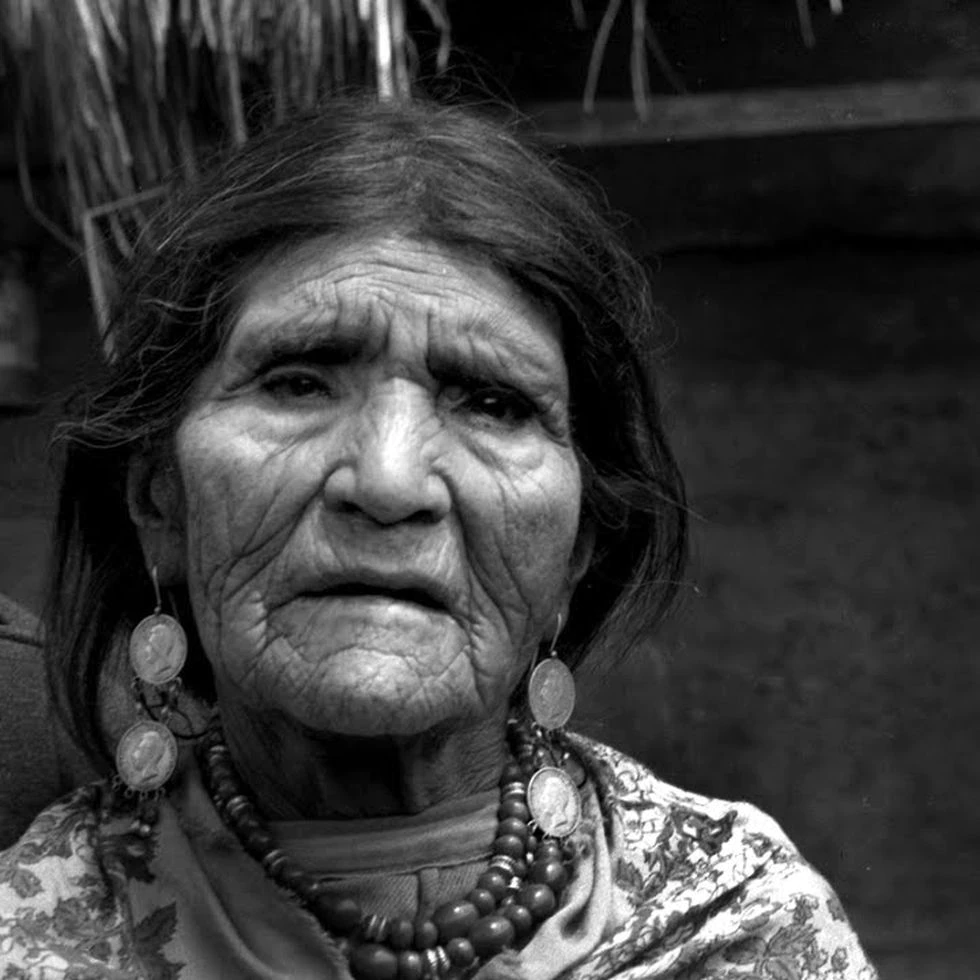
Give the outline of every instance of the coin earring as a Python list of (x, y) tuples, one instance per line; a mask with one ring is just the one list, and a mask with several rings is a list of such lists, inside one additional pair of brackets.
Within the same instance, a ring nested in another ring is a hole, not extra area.
[(116, 762), (118, 776), (128, 795), (137, 797), (137, 814), (133, 827), (143, 836), (148, 836), (155, 821), (162, 789), (176, 769), (178, 751), (176, 739), (168, 724), (177, 706), (181, 685), (179, 674), (186, 660), (187, 642), (185, 631), (174, 617), (162, 612), (162, 603), (156, 565), (150, 571), (156, 602), (154, 612), (139, 622), (131, 634), (128, 653), (133, 674), (132, 685), (138, 720), (124, 732), (117, 745)]
[(539, 767), (530, 778), (527, 788), (527, 802), (533, 824), (544, 837), (563, 839), (569, 837), (578, 827), (582, 819), (581, 801), (578, 788), (566, 769), (569, 753), (565, 746), (564, 729), (574, 710), (576, 694), (574, 678), (570, 670), (557, 654), (557, 641), (563, 625), (560, 613), (548, 656), (534, 667), (528, 682), (528, 703), (537, 737), (545, 744), (544, 755), (556, 764)]

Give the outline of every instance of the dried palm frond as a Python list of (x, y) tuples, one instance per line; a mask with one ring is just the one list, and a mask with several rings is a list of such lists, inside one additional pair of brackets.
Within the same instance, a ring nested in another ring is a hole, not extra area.
[[(649, 108), (649, 82), (647, 53), (652, 54), (662, 75), (674, 91), (683, 92), (687, 90), (683, 80), (670, 63), (656, 33), (649, 23), (647, 16), (647, 0), (631, 0), (632, 22), (632, 36), (630, 52), (630, 70), (632, 94), (637, 115), (642, 119), (647, 119)], [(624, 0), (607, 0), (593, 43), (583, 97), (583, 108), (586, 113), (594, 113), (599, 79), (610, 37)], [(811, 13), (810, 0), (795, 0), (797, 16), (804, 44), (812, 48), (816, 42)], [(585, 14), (582, 0), (571, 0), (573, 17), (577, 26), (585, 27)], [(828, 0), (830, 11), (835, 17), (843, 13), (843, 0)]]
[[(219, 143), (243, 143), (256, 129), (295, 110), (311, 107), (320, 97), (350, 85), (374, 86), (381, 98), (398, 98), (408, 94), (414, 48), (406, 27), (406, 0), (1, 0), (0, 11), (0, 68), (12, 79), (17, 95), (21, 174), (26, 201), (46, 226), (86, 255), (93, 274), (111, 281), (111, 269), (129, 255), (151, 209), (152, 191), (177, 172), (193, 179), (206, 155)], [(64, 204), (63, 229), (36, 209), (23, 146), (28, 138), (45, 144), (61, 178)], [(448, 0), (414, 0), (439, 34), (438, 64), (444, 66), (449, 56)], [(92, 282), (94, 296), (109, 296), (112, 282)]]
[[(797, 14), (802, 38), (806, 47), (813, 48), (816, 44), (816, 36), (813, 26), (809, 0), (796, 0)], [(835, 17), (841, 15), (843, 11), (843, 0), (828, 0), (831, 13)]]

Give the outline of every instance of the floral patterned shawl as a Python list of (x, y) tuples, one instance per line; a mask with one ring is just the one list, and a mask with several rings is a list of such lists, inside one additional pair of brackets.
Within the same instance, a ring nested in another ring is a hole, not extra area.
[[(522, 951), (502, 954), (479, 969), (478, 980), (848, 980), (873, 980), (876, 976), (831, 889), (802, 859), (772, 820), (749, 805), (707, 799), (669, 787), (638, 763), (607, 747), (576, 736), (573, 741), (592, 779), (584, 800), (585, 821), (578, 838), (580, 857), (559, 911), (542, 925)], [(16, 845), (0, 855), (0, 979), (5, 980), (173, 980), (348, 978), (345, 959), (307, 913), (275, 886), (225, 829), (203, 789), (195, 767), (189, 766), (168, 799), (150, 839), (136, 837), (105, 783), (88, 786), (43, 811)]]

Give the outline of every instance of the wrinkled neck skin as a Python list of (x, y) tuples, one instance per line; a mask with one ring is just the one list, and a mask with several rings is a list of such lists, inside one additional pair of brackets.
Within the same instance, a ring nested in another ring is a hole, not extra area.
[(367, 738), (309, 732), (280, 715), (255, 716), (251, 711), (247, 716), (222, 709), (225, 738), (239, 774), (260, 811), (268, 820), (307, 820), (359, 818), (417, 814), (433, 806), (494, 789), (509, 755), (506, 733), (506, 712), (461, 729), (458, 724), (408, 737)]

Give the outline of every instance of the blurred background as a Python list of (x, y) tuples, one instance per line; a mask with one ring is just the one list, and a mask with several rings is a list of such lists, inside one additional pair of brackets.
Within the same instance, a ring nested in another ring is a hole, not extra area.
[[(980, 711), (980, 54), (980, 5), (950, 0), (751, 0), (660, 0), (656, 4), (501, 0), (493, 4), (447, 3), (454, 43), (449, 68), (464, 92), (481, 91), (516, 102), (528, 115), (527, 130), (592, 179), (651, 271), (663, 319), (662, 343), (650, 355), (660, 366), (668, 422), (692, 495), (693, 560), (677, 612), (665, 630), (628, 661), (599, 664), (581, 686), (580, 726), (644, 759), (668, 780), (713, 795), (751, 800), (773, 814), (838, 890), (885, 980), (975, 978), (980, 950)], [(101, 357), (89, 286), (90, 263), (48, 235), (24, 204), (15, 139), (19, 89), (0, 122), (0, 591), (38, 610), (54, 499), (46, 446), (61, 395)], [(38, 203), (54, 202), (60, 159), (37, 135), (28, 154)], [(423, 72), (433, 72), (441, 35), (430, 15), (409, 6)], [(581, 104), (597, 39), (606, 43), (590, 114)], [(639, 8), (646, 64), (639, 89), (632, 55)]]

